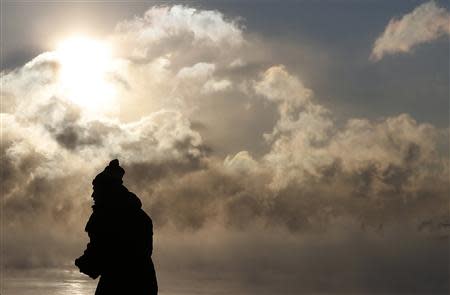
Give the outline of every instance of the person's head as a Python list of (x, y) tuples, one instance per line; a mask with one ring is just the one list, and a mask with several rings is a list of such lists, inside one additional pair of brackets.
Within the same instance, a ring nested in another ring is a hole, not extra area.
[(104, 170), (95, 177), (92, 183), (94, 191), (93, 196), (94, 200), (105, 192), (107, 192), (122, 184), (122, 178), (125, 173), (124, 169), (119, 165), (119, 161), (117, 159), (113, 159), (109, 164)]

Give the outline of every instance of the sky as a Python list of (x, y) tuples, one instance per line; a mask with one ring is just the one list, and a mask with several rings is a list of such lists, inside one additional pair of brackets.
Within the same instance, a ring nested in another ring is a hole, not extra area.
[[(244, 1), (1, 1), (1, 221), (2, 269), (14, 274), (46, 269), (73, 269), (73, 260), (81, 254), (88, 239), (83, 229), (91, 210), (91, 180), (115, 157), (125, 169), (124, 184), (141, 198), (144, 208), (154, 221), (155, 243), (154, 259), (162, 293), (170, 294), (449, 294), (449, 218), (449, 4), (445, 1)], [(47, 280), (54, 279), (54, 272), (45, 272)]]

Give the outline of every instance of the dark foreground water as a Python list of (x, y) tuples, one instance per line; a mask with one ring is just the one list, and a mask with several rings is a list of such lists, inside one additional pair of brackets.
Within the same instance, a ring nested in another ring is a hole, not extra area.
[(1, 295), (89, 295), (94, 293), (96, 285), (96, 281), (91, 280), (77, 272), (72, 270), (34, 270), (32, 271), (23, 271), (5, 272), (3, 275), (2, 282)]
[[(289, 284), (275, 288), (272, 286), (277, 283), (277, 278), (272, 278), (272, 281), (258, 287), (249, 287), (238, 283), (235, 278), (226, 279), (226, 282), (209, 277), (192, 275), (188, 278), (178, 278), (162, 273), (158, 280), (160, 285), (159, 295), (257, 295), (292, 295), (296, 294), (313, 295), (370, 295), (374, 294), (381, 295), (395, 295), (399, 294), (406, 295), (412, 294), (419, 295), (449, 294), (445, 292), (436, 292), (432, 291), (428, 292), (356, 292), (352, 291), (348, 292), (343, 291), (335, 292), (322, 292), (300, 291), (290, 288)], [(97, 280), (93, 280), (74, 269), (65, 270), (57, 269), (51, 270), (46, 269), (42, 270), (3, 272), (0, 288), (0, 295), (93, 295), (95, 291)]]
[[(98, 280), (93, 280), (74, 269), (68, 269), (64, 270), (58, 269), (36, 269), (29, 271), (3, 271), (0, 289), (0, 295), (94, 295)], [(158, 279), (160, 286), (159, 295), (223, 295), (228, 294), (244, 295), (251, 294), (231, 282), (225, 287), (216, 280), (208, 278), (170, 278), (169, 281), (164, 278), (171, 276), (167, 274), (162, 274)]]

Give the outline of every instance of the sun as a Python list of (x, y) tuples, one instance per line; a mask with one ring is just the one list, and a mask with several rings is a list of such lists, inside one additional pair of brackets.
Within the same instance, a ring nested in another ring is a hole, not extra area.
[(83, 108), (90, 111), (97, 111), (110, 109), (116, 94), (115, 88), (110, 78), (113, 65), (112, 47), (105, 41), (97, 40), (81, 36), (77, 36), (65, 40), (59, 43), (55, 52), (60, 65), (59, 78), (59, 87), (62, 95)]

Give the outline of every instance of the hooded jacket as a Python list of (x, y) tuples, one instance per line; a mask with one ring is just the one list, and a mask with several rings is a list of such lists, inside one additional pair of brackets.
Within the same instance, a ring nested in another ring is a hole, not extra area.
[(118, 163), (110, 165), (93, 180), (94, 189), (93, 196), (95, 203), (92, 207), (93, 211), (87, 223), (85, 228), (90, 240), (83, 255), (75, 261), (81, 272), (93, 278), (101, 277), (95, 295), (123, 294), (148, 295), (157, 294), (157, 284), (155, 271), (151, 258), (153, 247), (153, 231), (152, 220), (141, 208), (142, 204), (137, 196), (122, 185), (122, 179), (123, 173), (118, 177), (109, 178), (108, 173), (108, 167), (113, 170), (119, 168)]

